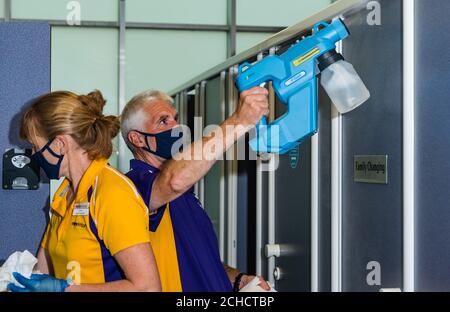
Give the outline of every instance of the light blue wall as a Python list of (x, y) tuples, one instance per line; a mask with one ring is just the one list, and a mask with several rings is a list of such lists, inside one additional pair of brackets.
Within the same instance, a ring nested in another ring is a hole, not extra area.
[(79, 0), (75, 1), (67, 0), (11, 0), (12, 15), (14, 18), (29, 19), (55, 19), (66, 20), (69, 13), (73, 10), (73, 6), (70, 6), (71, 2), (78, 2), (80, 5), (81, 21), (87, 21), (91, 20), (98, 21), (118, 21), (118, 1), (112, 0)]
[(102, 29), (66, 27), (52, 27), (52, 90), (70, 90), (80, 93), (87, 93), (95, 89), (101, 90), (108, 102), (104, 111), (107, 114), (118, 115), (118, 103), (117, 99), (118, 93), (118, 30), (114, 29)]
[(4, 0), (0, 0), (0, 18), (3, 18), (4, 16)]
[[(117, 62), (118, 30), (114, 29), (101, 29), (66, 27), (52, 27), (51, 89), (52, 91), (61, 90), (69, 90), (78, 93), (85, 94), (97, 89), (101, 90), (107, 102), (103, 113), (110, 115), (118, 115), (118, 67)], [(116, 167), (118, 162), (117, 149), (117, 139), (113, 141), (114, 147), (114, 152), (110, 159), (110, 164)], [(53, 195), (61, 181), (51, 181), (51, 197)]]
[(294, 24), (319, 11), (331, 3), (331, 0), (279, 0), (275, 1), (271, 0), (237, 0), (237, 25), (269, 26), (288, 26)]
[(236, 36), (236, 53), (239, 53), (246, 50), (259, 43), (265, 40), (274, 34), (270, 33), (253, 33), (243, 32), (239, 33), (239, 31)]
[(140, 0), (126, 0), (126, 17), (127, 21), (137, 22), (160, 23), (178, 23), (201, 24), (219, 24), (223, 25), (227, 24), (227, 0), (191, 0), (187, 1), (173, 0), (158, 1)]
[[(321, 10), (330, 4), (332, 0), (280, 0), (276, 1), (262, 0), (237, 0), (237, 25), (265, 26), (274, 26), (283, 27), (292, 25)], [(241, 52), (270, 37), (273, 33), (237, 33), (236, 49), (237, 53)]]
[(126, 70), (127, 100), (138, 92), (150, 88), (168, 91), (173, 88), (216, 65), (226, 59), (226, 34), (222, 32), (180, 31), (159, 31), (137, 30), (128, 30), (126, 40), (126, 53), (127, 65)]

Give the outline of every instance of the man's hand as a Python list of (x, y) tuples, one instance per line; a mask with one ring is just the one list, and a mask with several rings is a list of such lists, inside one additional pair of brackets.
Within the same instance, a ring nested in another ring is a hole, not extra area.
[[(253, 280), (256, 276), (250, 275), (243, 275), (241, 279), (239, 289), (241, 289), (244, 287)], [(259, 286), (265, 290), (270, 290), (271, 288), (267, 282), (261, 277), (259, 277), (260, 282)]]
[(29, 279), (14, 271), (13, 275), (18, 282), (25, 287), (19, 287), (12, 283), (7, 284), (7, 289), (13, 292), (64, 292), (69, 285), (67, 281), (53, 277), (49, 275), (45, 274), (32, 274)]
[(234, 115), (237, 119), (238, 123), (246, 127), (251, 127), (257, 124), (263, 116), (267, 116), (269, 113), (268, 92), (267, 89), (259, 87), (255, 87), (248, 90), (241, 92), (240, 97), (240, 102), (238, 107)]

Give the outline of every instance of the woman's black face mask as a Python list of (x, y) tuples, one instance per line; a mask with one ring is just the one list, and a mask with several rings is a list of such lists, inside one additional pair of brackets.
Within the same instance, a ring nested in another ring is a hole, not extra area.
[[(51, 143), (55, 140), (54, 139), (50, 139), (47, 143), (42, 149), (34, 153), (31, 158), (34, 161), (38, 164), (40, 168), (42, 168), (45, 173), (49, 179), (59, 179), (60, 168), (64, 157), (64, 155), (59, 155), (54, 152), (50, 147)], [(51, 155), (58, 159), (58, 161), (56, 164), (52, 164), (48, 162), (45, 158), (43, 154), (47, 149)]]

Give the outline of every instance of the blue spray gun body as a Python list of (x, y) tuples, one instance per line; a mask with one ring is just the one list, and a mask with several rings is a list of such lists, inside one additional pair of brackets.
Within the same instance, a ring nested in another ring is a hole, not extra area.
[(321, 22), (314, 25), (313, 35), (305, 38), (294, 45), (281, 55), (271, 55), (254, 64), (244, 63), (239, 66), (239, 71), (236, 81), (236, 86), (240, 92), (262, 84), (268, 81), (272, 81), (273, 88), (278, 98), (288, 106), (288, 112), (268, 125), (265, 116), (256, 127), (257, 137), (250, 141), (251, 148), (258, 152), (276, 153), (284, 154), (317, 132), (317, 76), (319, 72), (317, 64), (321, 62), (330, 63), (343, 59), (341, 55), (335, 52), (336, 43), (349, 36), (349, 32), (342, 20), (338, 19), (330, 24)]

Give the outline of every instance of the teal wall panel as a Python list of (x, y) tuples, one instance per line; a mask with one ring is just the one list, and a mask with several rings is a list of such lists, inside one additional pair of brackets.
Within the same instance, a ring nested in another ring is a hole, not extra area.
[(332, 2), (329, 0), (279, 0), (275, 1), (269, 0), (237, 0), (237, 25), (243, 25), (266, 26), (288, 26), (296, 23), (324, 8)]
[(77, 3), (79, 3), (81, 21), (118, 21), (118, 1), (114, 0), (79, 0), (75, 1), (65, 0), (40, 0), (36, 1), (24, 0), (12, 0), (12, 18), (29, 19), (53, 19), (66, 20), (68, 16), (74, 11), (73, 7), (77, 7)]
[(137, 22), (160, 23), (181, 23), (204, 24), (218, 24), (223, 25), (227, 24), (227, 0), (191, 0), (187, 1), (173, 0), (158, 1), (138, 0), (126, 0), (126, 17), (127, 21)]
[[(83, 28), (61, 27), (52, 27), (51, 87), (52, 91), (61, 90), (69, 90), (78, 93), (88, 93), (95, 89), (99, 89), (103, 94), (107, 101), (104, 111), (105, 114), (112, 115), (118, 115), (118, 56), (117, 52), (118, 42), (118, 31), (114, 29), (99, 29)], [(114, 139), (114, 145), (115, 149), (110, 159), (110, 164), (117, 167), (117, 139)], [(52, 180), (51, 187), (52, 195), (59, 184)]]

